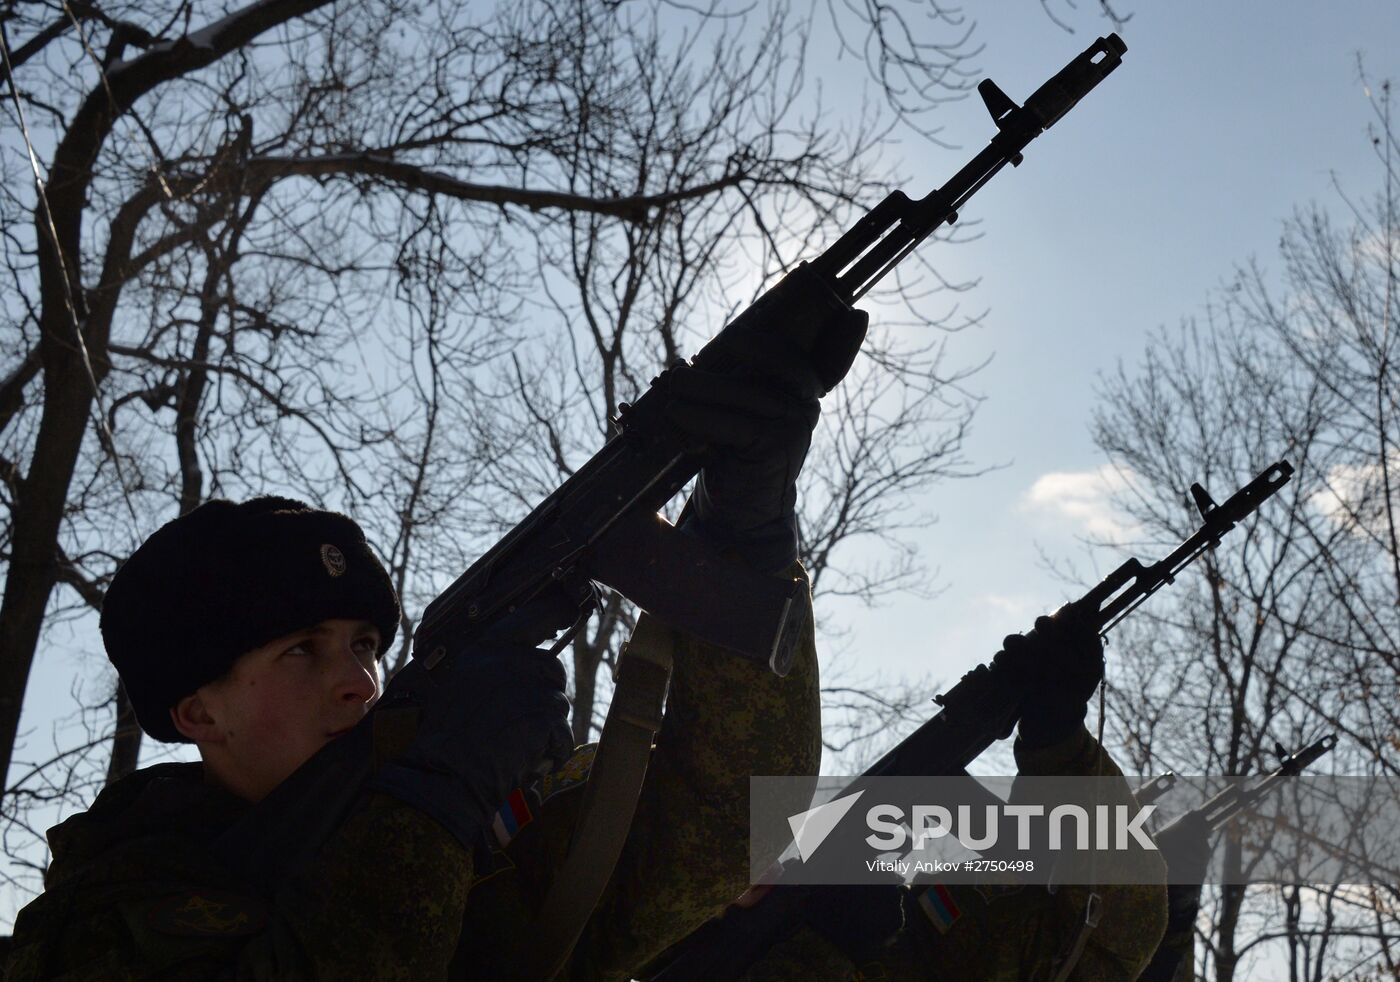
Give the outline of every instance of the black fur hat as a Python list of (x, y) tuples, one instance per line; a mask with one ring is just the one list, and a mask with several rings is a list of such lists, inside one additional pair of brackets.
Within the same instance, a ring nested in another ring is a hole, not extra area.
[(168, 710), (180, 699), (225, 674), (239, 656), (274, 639), (332, 618), (361, 618), (371, 621), (381, 632), (380, 656), (390, 646), (398, 627), (399, 604), (386, 570), (369, 548), (361, 528), (349, 517), (285, 498), (261, 497), (240, 503), (214, 499), (157, 530), (121, 566), (107, 591), (100, 620), (106, 652), (120, 675), (144, 732), (164, 742), (188, 742), (174, 727)]

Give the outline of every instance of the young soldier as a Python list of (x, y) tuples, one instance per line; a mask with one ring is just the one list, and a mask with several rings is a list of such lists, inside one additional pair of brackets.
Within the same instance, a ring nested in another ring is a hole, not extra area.
[(398, 630), (399, 607), (388, 577), (353, 520), (281, 497), (210, 502), (157, 531), (124, 564), (110, 586), (102, 617), (103, 639), (145, 731), (160, 741), (195, 743), (203, 763), (156, 765), (104, 789), (90, 810), (52, 829), (47, 891), (18, 916), (9, 979), (141, 977), (175, 972), (203, 978), (223, 969), (255, 976), (356, 975), (389, 967), (408, 975), (446, 961), (452, 949), (471, 871), (470, 849), (498, 803), (544, 758), (569, 752), (563, 672), (557, 662), (531, 650), (499, 650), (461, 661), (451, 682), (467, 712), (425, 719), (419, 735), (449, 734), (457, 739), (421, 743), (394, 763), (412, 800), (384, 791), (372, 794), (312, 861), (270, 895), (249, 889), (240, 873), (211, 854), (213, 840), (325, 745), (347, 734), (380, 697), (379, 660)]
[[(203, 763), (149, 767), (104, 790), (90, 810), (52, 829), (47, 891), (20, 914), (6, 978), (227, 977), (433, 978), (452, 973), (471, 978), (511, 977), (532, 940), (527, 931), (566, 849), (591, 751), (568, 755), (563, 669), (540, 651), (491, 642), (456, 659), (424, 710), (410, 749), (378, 770), (361, 804), (314, 857), (269, 890), (252, 887), (246, 871), (214, 854), (210, 844), (323, 746), (348, 735), (380, 695), (377, 660), (393, 639), (400, 613), (389, 581), (352, 520), (281, 498), (239, 503), (212, 502), (156, 532), (124, 565), (110, 587), (103, 615), (104, 643), (150, 736), (196, 743)], [(627, 847), (567, 970), (571, 978), (620, 978), (716, 913), (744, 887), (748, 775), (813, 771), (819, 754), (815, 653), (809, 628), (786, 679), (642, 617), (632, 644), (672, 648), (675, 669), (666, 713)], [(762, 571), (796, 570), (795, 479), (807, 451), (821, 389), (800, 355), (785, 352), (782, 387), (677, 371), (668, 410), (677, 426), (716, 449), (697, 486), (686, 527)], [(538, 816), (517, 811), (539, 760), (555, 763), (531, 789)], [(506, 799), (516, 837), (499, 833)], [(856, 345), (866, 318), (852, 314)]]

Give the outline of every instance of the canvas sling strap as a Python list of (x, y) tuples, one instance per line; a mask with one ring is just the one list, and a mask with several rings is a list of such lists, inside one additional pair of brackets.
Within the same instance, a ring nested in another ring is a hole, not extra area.
[(656, 732), (660, 729), (672, 667), (670, 629), (651, 617), (642, 616), (632, 636), (620, 653), (612, 698), (583, 794), (579, 815), (567, 857), (554, 878), (530, 932), (531, 946), (521, 978), (534, 982), (554, 979), (565, 966), (610, 878), (625, 843), (639, 799)]
[(1087, 898), (1084, 917), (1080, 923), (1067, 950), (1057, 960), (1053, 982), (1065, 982), (1078, 964), (1090, 936), (1099, 923), (1102, 907), (1102, 896), (1096, 892), (1090, 892)]
[[(1090, 852), (1089, 878), (1091, 888), (1086, 901), (1084, 916), (1069, 944), (1057, 961), (1052, 982), (1066, 982), (1078, 963), (1091, 935), (1098, 925), (1102, 914), (1102, 897), (1095, 887), (1094, 865), (1098, 853)], [(1105, 723), (1105, 686), (1101, 680), (1098, 689), (1099, 716), (1097, 730), (1098, 755), (1094, 776), (1101, 782), (1103, 778), (1103, 746)]]

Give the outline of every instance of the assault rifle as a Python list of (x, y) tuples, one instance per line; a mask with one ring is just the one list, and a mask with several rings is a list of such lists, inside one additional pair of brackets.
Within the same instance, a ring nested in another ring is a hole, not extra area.
[[(429, 605), (415, 633), (413, 657), (429, 670), (506, 627), (511, 640), (538, 645), (556, 634), (557, 615), (537, 617), (536, 609), (573, 611), (574, 625), (555, 645), (561, 648), (594, 609), (593, 580), (606, 584), (671, 626), (787, 674), (801, 633), (800, 581), (767, 576), (730, 561), (700, 538), (680, 533), (656, 513), (705, 465), (706, 453), (668, 420), (666, 371), (632, 405), (623, 405), (608, 442)], [(705, 372), (763, 375), (763, 365), (748, 365), (736, 352), (736, 338), (751, 332), (780, 336), (788, 347), (809, 353), (827, 390), (846, 374), (858, 342), (844, 364), (822, 362), (822, 353), (840, 346), (819, 343), (850, 321), (851, 306), (939, 226), (957, 221), (960, 208), (1007, 163), (1017, 167), (1028, 144), (1059, 119), (1120, 64), (1127, 45), (1116, 35), (1100, 38), (1018, 106), (988, 78), (978, 89), (998, 128), (989, 144), (942, 186), (917, 201), (895, 190), (819, 256), (793, 270), (694, 354), (692, 365)], [(372, 770), (376, 709), (355, 729), (321, 750), (222, 839), (216, 849), (271, 883), (316, 848), (344, 819)]]
[[(1186, 823), (1200, 820), (1204, 822), (1203, 837), (1200, 831), (1184, 830), (1181, 846), (1185, 851), (1179, 859), (1184, 870), (1189, 870), (1203, 879), (1209, 864), (1210, 838), (1243, 810), (1252, 806), (1276, 790), (1284, 779), (1297, 775), (1334, 747), (1337, 741), (1335, 734), (1329, 734), (1293, 754), (1288, 754), (1280, 743), (1277, 747), (1280, 765), (1248, 788), (1235, 782), (1199, 806), (1165, 825), (1155, 835), (1160, 846), (1169, 852), (1172, 831), (1183, 827)], [(1165, 982), (1177, 978), (1180, 966), (1192, 959), (1192, 943), (1188, 938), (1183, 944), (1178, 931), (1169, 926), (1166, 936), (1139, 977), (1144, 982)], [(1168, 890), (1169, 924), (1193, 925), (1199, 908), (1202, 881), (1184, 877), (1183, 883), (1170, 883)], [(1165, 854), (1169, 870), (1174, 868), (1174, 856)]]
[[(415, 651), (433, 662), (477, 638), (483, 626), (547, 589), (585, 577), (605, 583), (667, 623), (765, 664), (781, 675), (789, 670), (800, 626), (791, 617), (799, 585), (733, 568), (715, 576), (726, 565), (692, 537), (679, 535), (654, 513), (700, 470), (705, 457), (665, 420), (665, 374), (618, 416), (618, 434), (429, 606), (415, 638)], [(916, 202), (899, 190), (888, 196), (820, 256), (797, 267), (698, 351), (692, 365), (707, 372), (730, 373), (746, 370), (732, 354), (733, 337), (744, 332), (779, 333), (801, 350), (812, 351), (854, 303), (940, 225), (955, 222), (966, 201), (1008, 163), (1020, 165), (1023, 149), (1119, 65), (1126, 46), (1115, 34), (1098, 40), (1018, 107), (988, 78), (978, 88), (999, 130), (988, 145), (941, 187)], [(828, 389), (850, 368), (847, 364), (817, 365)]]
[[(994, 742), (1012, 734), (1029, 691), (1027, 672), (999, 656), (967, 673), (952, 689), (934, 699), (942, 710), (864, 772), (842, 795), (847, 795), (867, 778), (902, 776), (954, 776), (966, 773), (965, 768)], [(1147, 565), (1134, 558), (1126, 561), (1080, 599), (1070, 603), (1069, 614), (1105, 634), (1151, 594), (1170, 583), (1189, 564), (1260, 507), (1290, 479), (1294, 468), (1284, 460), (1274, 463), (1219, 506), (1198, 483), (1190, 491), (1203, 520), (1200, 528), (1160, 561)], [(652, 982), (706, 982), (715, 978), (736, 978), (801, 920), (805, 904), (822, 891), (841, 890), (839, 886), (783, 886), (780, 873), (771, 890), (750, 908), (731, 907), (720, 919), (709, 922), (662, 957), (663, 968), (643, 977)]]
[(1211, 834), (1218, 832), (1235, 816), (1273, 793), (1284, 780), (1297, 775), (1336, 746), (1337, 738), (1335, 734), (1329, 734), (1291, 755), (1280, 745), (1275, 749), (1280, 759), (1280, 765), (1255, 783), (1247, 787), (1239, 783), (1233, 783), (1196, 808), (1174, 820), (1163, 828), (1163, 832), (1196, 816), (1204, 818)]

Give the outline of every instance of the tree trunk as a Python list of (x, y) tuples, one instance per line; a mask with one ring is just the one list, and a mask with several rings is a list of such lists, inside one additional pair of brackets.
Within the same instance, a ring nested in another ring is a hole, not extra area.
[(572, 725), (575, 743), (580, 745), (588, 742), (591, 735), (593, 708), (596, 702), (596, 676), (611, 649), (613, 636), (619, 628), (627, 629), (629, 624), (622, 596), (614, 591), (608, 590), (597, 617), (597, 628), (590, 640), (585, 628), (573, 640), (575, 686)]
[[(1236, 946), (1236, 938), (1239, 922), (1239, 916), (1244, 896), (1244, 886), (1224, 884), (1221, 888), (1221, 910), (1218, 922), (1218, 942), (1216, 948), (1216, 982), (1233, 982), (1238, 967), (1239, 955)], [(1224, 860), (1226, 869), (1239, 871), (1240, 859), (1239, 846), (1227, 840)]]
[(582, 630), (573, 640), (574, 688), (573, 713), (571, 723), (575, 745), (581, 745), (589, 741), (593, 708), (596, 701), (596, 676), (604, 653), (586, 638)]
[(44, 393), (40, 425), (29, 470), (20, 483), (12, 514), (14, 532), (10, 568), (0, 609), (0, 774), (8, 775), (29, 675), (50, 594), (56, 581), (56, 556), (63, 513), (94, 399), (107, 367), (106, 356), (112, 310), (124, 270), (111, 270), (110, 293), (97, 298), (105, 313), (89, 320), (80, 267), (82, 222), (97, 156), (113, 125), (138, 99), (162, 83), (205, 67), (270, 29), (322, 6), (330, 0), (256, 0), (199, 31), (199, 42), (162, 43), (108, 71), (104, 82), (90, 90), (54, 151), (47, 194), (41, 195), (35, 209), (40, 285), (40, 348)]
[(56, 551), (65, 502), (87, 426), (92, 397), (91, 386), (71, 347), (52, 343), (45, 347), (60, 349), (46, 356), (43, 410), (33, 458), (27, 474), (20, 481), (12, 517), (13, 538), (9, 572), (0, 606), (0, 774), (8, 775), (26, 687), (50, 594), (57, 578)]

